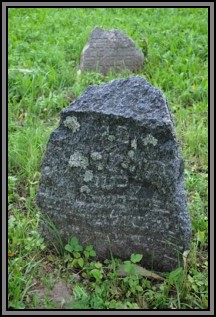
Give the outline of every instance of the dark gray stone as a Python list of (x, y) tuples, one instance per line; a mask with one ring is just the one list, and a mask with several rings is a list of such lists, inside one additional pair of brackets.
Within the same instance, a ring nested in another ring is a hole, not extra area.
[[(115, 80), (107, 84), (99, 86), (92, 86), (86, 89), (85, 93), (67, 108), (62, 111), (59, 127), (51, 134), (43, 161), (40, 186), (37, 195), (37, 203), (43, 213), (52, 219), (65, 242), (71, 236), (76, 236), (83, 245), (93, 244), (99, 257), (110, 257), (110, 249), (114, 256), (127, 260), (133, 252), (143, 254), (143, 264), (148, 268), (153, 268), (159, 271), (169, 271), (176, 267), (182, 259), (181, 253), (189, 248), (191, 233), (191, 225), (187, 208), (183, 177), (183, 161), (177, 145), (174, 127), (166, 101), (162, 93), (140, 77), (131, 77), (127, 79)], [(48, 238), (49, 234), (44, 229), (44, 233)]]
[(117, 73), (123, 69), (128, 69), (134, 72), (138, 71), (143, 66), (144, 60), (144, 56), (141, 50), (137, 48), (132, 40), (125, 35), (122, 31), (116, 30), (105, 30), (101, 28), (97, 27), (92, 31), (89, 40), (82, 52), (81, 56), (80, 69), (84, 71), (91, 71), (100, 72), (105, 75), (110, 69), (114, 69)]

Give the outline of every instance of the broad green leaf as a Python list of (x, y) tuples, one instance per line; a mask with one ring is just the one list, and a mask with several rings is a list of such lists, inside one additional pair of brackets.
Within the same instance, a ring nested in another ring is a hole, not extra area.
[(88, 251), (84, 251), (85, 258), (88, 259), (90, 255)]
[(184, 268), (180, 267), (170, 273), (169, 276), (169, 283), (172, 284), (178, 283), (182, 281), (183, 279), (183, 269)]
[(97, 280), (95, 281), (100, 281), (102, 278), (102, 273), (97, 269), (93, 269), (92, 271), (91, 269), (91, 275)]
[(70, 244), (75, 246), (76, 245), (78, 244), (78, 239), (76, 237), (72, 237), (70, 240)]
[(78, 261), (79, 266), (82, 268), (84, 266), (84, 262), (83, 258), (79, 258)]
[(85, 250), (88, 251), (89, 251), (93, 250), (93, 246), (91, 245), (87, 245), (89, 246), (86, 246)]
[(98, 262), (96, 262), (95, 265), (96, 268), (101, 268), (102, 267), (102, 263)]
[(93, 257), (97, 255), (96, 254), (95, 250), (91, 250), (89, 254), (91, 254), (89, 255)]
[(198, 230), (197, 235), (197, 240), (202, 243), (206, 242), (205, 241), (205, 232), (203, 231)]
[(124, 261), (123, 267), (124, 265), (124, 271), (128, 273), (129, 274), (135, 274), (135, 270), (133, 262), (132, 264), (131, 261)]
[(84, 248), (80, 245), (76, 245), (74, 248), (75, 251), (82, 251), (83, 249)]
[[(135, 274), (139, 274), (143, 276), (144, 277), (152, 279), (160, 280), (164, 280), (164, 278), (155, 273), (152, 272), (138, 265), (131, 263), (135, 272)], [(128, 274), (128, 273), (125, 269), (125, 265), (123, 264), (124, 265), (120, 265), (118, 270), (117, 272), (118, 276), (127, 276)]]
[(143, 255), (141, 254), (132, 254), (131, 257), (131, 262), (136, 263), (140, 262), (143, 257)]
[(137, 285), (136, 288), (137, 291), (142, 292), (143, 290), (143, 288), (139, 285)]
[(74, 259), (75, 258), (80, 258), (80, 253), (78, 252), (73, 252)]
[(73, 251), (73, 247), (72, 249), (71, 245), (67, 244), (65, 247), (65, 250), (69, 252), (72, 252)]

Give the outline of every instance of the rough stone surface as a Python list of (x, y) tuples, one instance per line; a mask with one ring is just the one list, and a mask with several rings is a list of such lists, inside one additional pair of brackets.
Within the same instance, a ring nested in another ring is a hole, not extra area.
[[(45, 154), (42, 167), (41, 180), (37, 195), (37, 203), (43, 213), (52, 219), (65, 242), (71, 236), (76, 236), (83, 245), (93, 244), (99, 257), (110, 257), (110, 249), (114, 256), (127, 260), (133, 252), (143, 254), (143, 264), (147, 268), (153, 268), (159, 271), (168, 271), (174, 269), (182, 258), (182, 252), (189, 248), (191, 233), (191, 225), (188, 213), (184, 188), (183, 171), (183, 160), (179, 151), (175, 135), (175, 130), (166, 101), (162, 93), (140, 77), (131, 77), (126, 79), (115, 80), (107, 84), (99, 86), (90, 86), (81, 97), (61, 112), (60, 126), (51, 134)], [(44, 229), (44, 235), (51, 238), (50, 234)]]
[(137, 48), (132, 40), (125, 35), (122, 31), (116, 30), (105, 30), (101, 28), (97, 27), (92, 31), (89, 40), (82, 52), (81, 56), (80, 69), (84, 71), (93, 71), (100, 72), (106, 74), (112, 67), (117, 72), (123, 69), (128, 69), (134, 72), (138, 71), (143, 65), (144, 61), (144, 56), (141, 50)]

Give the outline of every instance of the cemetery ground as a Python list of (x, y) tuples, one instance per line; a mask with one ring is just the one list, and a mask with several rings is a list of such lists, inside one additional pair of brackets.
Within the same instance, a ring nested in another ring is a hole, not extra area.
[[(8, 308), (14, 309), (208, 309), (208, 32), (207, 9), (188, 8), (108, 9), (32, 8), (10, 9), (8, 16), (8, 172)], [(99, 262), (92, 246), (81, 246), (74, 236), (66, 247), (60, 241), (51, 248), (46, 245), (39, 232), (40, 213), (35, 204), (35, 196), (40, 177), (40, 165), (49, 135), (58, 125), (60, 111), (78, 97), (89, 85), (106, 83), (112, 79), (130, 76), (131, 72), (125, 71), (120, 74), (109, 73), (106, 77), (96, 73), (79, 73), (79, 60), (81, 52), (88, 39), (90, 33), (96, 25), (109, 29), (119, 29), (124, 31), (144, 52), (146, 58), (145, 67), (138, 75), (144, 77), (152, 84), (164, 92), (175, 121), (179, 143), (183, 150), (185, 162), (185, 184), (193, 230), (193, 237), (189, 253), (185, 252), (184, 267), (179, 267), (174, 272), (152, 274), (139, 266), (140, 256), (133, 253), (125, 264), (116, 258), (105, 259)]]

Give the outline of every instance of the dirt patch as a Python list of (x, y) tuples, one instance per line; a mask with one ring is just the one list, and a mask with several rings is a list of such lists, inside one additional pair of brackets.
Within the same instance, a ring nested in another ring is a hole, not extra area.
[(71, 286), (67, 285), (65, 282), (61, 281), (54, 285), (54, 286), (51, 290), (47, 288), (43, 285), (38, 286), (31, 292), (36, 295), (38, 299), (38, 306), (40, 307), (35, 307), (36, 309), (39, 308), (48, 308), (46, 307), (45, 306), (45, 299), (49, 299), (55, 308), (56, 309), (60, 309), (65, 308), (65, 305), (72, 301), (72, 293)]

